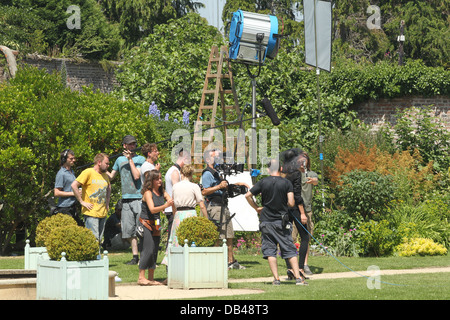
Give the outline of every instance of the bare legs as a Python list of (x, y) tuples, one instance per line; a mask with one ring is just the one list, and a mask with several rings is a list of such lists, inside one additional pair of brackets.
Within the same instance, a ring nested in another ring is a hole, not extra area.
[[(277, 261), (276, 257), (268, 257), (269, 266), (273, 275), (275, 279), (275, 280), (279, 280), (278, 270), (277, 265)], [(298, 261), (296, 256), (295, 256), (288, 259), (289, 262), (292, 267), (293, 272), (296, 279), (299, 279), (300, 277), (299, 269), (298, 265)]]
[(154, 280), (154, 269), (148, 269), (148, 278), (145, 277), (145, 274), (146, 270), (144, 269), (139, 269), (139, 273), (138, 284), (141, 285), (161, 285), (163, 284), (159, 282)]

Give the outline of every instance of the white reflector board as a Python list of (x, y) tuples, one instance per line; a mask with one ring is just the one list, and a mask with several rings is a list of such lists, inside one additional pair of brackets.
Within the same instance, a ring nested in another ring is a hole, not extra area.
[[(240, 195), (235, 197), (228, 199), (228, 206), (231, 215), (236, 214), (232, 220), (234, 231), (259, 231), (259, 218), (257, 213), (248, 203), (244, 195)], [(245, 182), (250, 188), (253, 186), (249, 170), (245, 172), (233, 175), (227, 176), (227, 181), (231, 184), (238, 182)]]
[(308, 0), (303, 0), (304, 8), (305, 40), (306, 65), (307, 64), (323, 70), (330, 72), (331, 68), (331, 45), (332, 23), (332, 5), (330, 1)]

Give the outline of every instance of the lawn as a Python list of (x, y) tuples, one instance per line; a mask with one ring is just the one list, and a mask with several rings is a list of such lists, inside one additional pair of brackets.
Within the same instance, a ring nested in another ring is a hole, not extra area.
[[(293, 300), (297, 299), (312, 300), (414, 300), (450, 300), (450, 278), (448, 273), (431, 273), (427, 274), (393, 275), (382, 275), (380, 289), (369, 289), (367, 285), (367, 278), (363, 277), (326, 280), (311, 279), (307, 287), (297, 286), (291, 281), (282, 281), (281, 286), (275, 287), (269, 282), (229, 283), (229, 287), (234, 289), (243, 288), (252, 288), (265, 290), (263, 294), (247, 295), (240, 295), (233, 297), (218, 297), (213, 299), (236, 300)], [(352, 270), (357, 271), (365, 271), (370, 266), (374, 265), (382, 270), (391, 269), (403, 269), (446, 266), (450, 266), (450, 255), (445, 256), (427, 257), (393, 257), (371, 258), (356, 258), (338, 257), (339, 261), (329, 256), (309, 256), (309, 265), (314, 273), (348, 272)], [(260, 255), (253, 255), (237, 253), (236, 258), (246, 269), (229, 271), (229, 279), (236, 279), (266, 277), (272, 277), (266, 260)], [(131, 253), (127, 252), (109, 254), (110, 262), (110, 269), (118, 272), (123, 283), (133, 283), (137, 281), (138, 267), (126, 265), (131, 258)], [(0, 269), (23, 269), (24, 261), (23, 256), (16, 257), (0, 257)], [(166, 267), (159, 265), (155, 272), (155, 278), (159, 280), (166, 279)], [(280, 258), (278, 264), (280, 275), (282, 280), (286, 278), (284, 261)], [(159, 260), (163, 259), (163, 254), (159, 254)]]

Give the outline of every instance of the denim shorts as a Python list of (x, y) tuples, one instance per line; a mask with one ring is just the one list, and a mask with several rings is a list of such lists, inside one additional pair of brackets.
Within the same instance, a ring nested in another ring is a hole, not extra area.
[(91, 230), (98, 241), (101, 242), (103, 235), (105, 226), (106, 218), (107, 217), (101, 218), (99, 218), (85, 215), (84, 218), (84, 223), (86, 228)]
[(282, 223), (280, 219), (280, 221), (268, 222), (265, 221), (260, 223), (260, 227), (262, 239), (261, 250), (264, 259), (267, 259), (269, 257), (277, 257), (278, 244), (281, 252), (281, 259), (287, 259), (293, 257), (297, 255), (297, 250), (292, 240), (291, 233), (291, 229), (287, 229), (282, 227)]
[(136, 230), (137, 222), (140, 216), (142, 203), (141, 199), (134, 199), (136, 200), (128, 201), (130, 200), (123, 201), (123, 204), (121, 216), (121, 222), (122, 238), (125, 239), (136, 237)]

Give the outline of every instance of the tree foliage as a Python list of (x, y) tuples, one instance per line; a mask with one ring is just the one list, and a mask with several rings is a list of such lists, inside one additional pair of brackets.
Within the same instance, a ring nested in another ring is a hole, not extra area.
[[(36, 52), (42, 54), (59, 53), (72, 57), (80, 55), (88, 59), (117, 59), (122, 43), (117, 26), (108, 22), (102, 12), (100, 7), (95, 0), (52, 0), (48, 1), (30, 0), (10, 0), (4, 2), (0, 12), (0, 24), (2, 28), (11, 32), (0, 32), (0, 40), (6, 39), (11, 48), (27, 53), (32, 53)], [(80, 10), (80, 27), (69, 28), (67, 22), (74, 13), (67, 9), (71, 6), (77, 6)]]
[(202, 5), (201, 3), (185, 0), (168, 1), (160, 0), (105, 0), (100, 3), (104, 9), (105, 13), (109, 20), (119, 23), (121, 35), (126, 41), (126, 46), (131, 47), (150, 34), (152, 34), (156, 25), (167, 23), (170, 20), (180, 18), (189, 12), (193, 12)]
[(216, 28), (208, 25), (206, 21), (197, 14), (189, 14), (179, 19), (172, 20), (167, 24), (156, 26), (154, 32), (144, 39), (139, 47), (131, 49), (127, 54), (123, 64), (117, 74), (118, 79), (121, 83), (118, 95), (149, 104), (154, 100), (163, 111), (172, 110), (196, 110), (199, 105), (209, 57), (212, 45), (220, 45), (223, 39)]
[[(333, 52), (337, 55), (341, 55), (359, 61), (366, 61), (375, 62), (386, 59), (394, 61), (398, 61), (399, 44), (397, 38), (400, 34), (400, 22), (404, 21), (404, 32), (405, 38), (404, 49), (405, 57), (413, 59), (422, 59), (426, 65), (448, 67), (449, 55), (450, 32), (448, 16), (450, 0), (414, 1), (396, 0), (382, 1), (356, 0), (334, 1), (333, 15), (334, 33)], [(375, 18), (380, 18), (379, 28), (368, 28), (367, 22), (373, 22)], [(376, 11), (369, 9), (370, 6), (378, 6)]]

